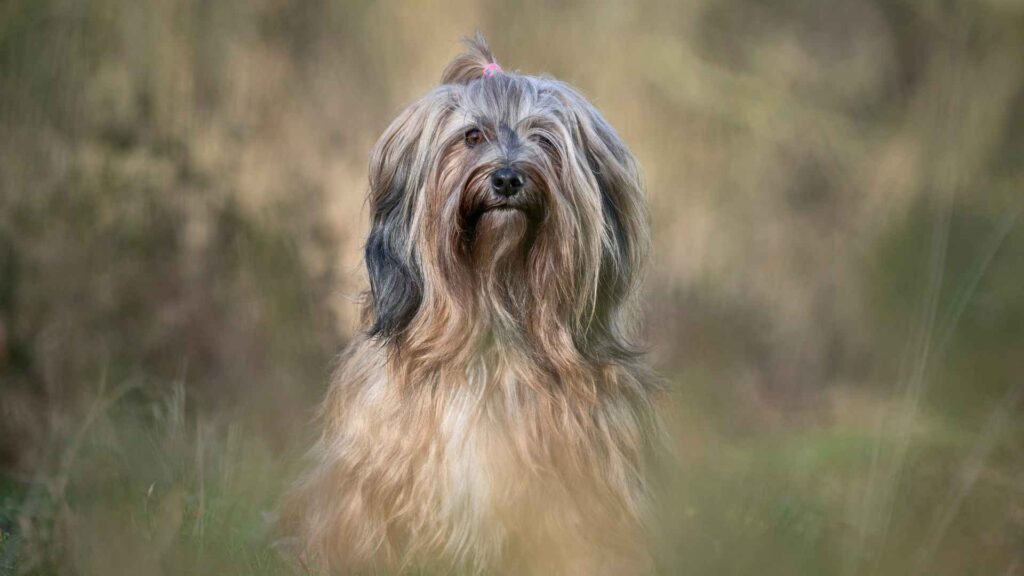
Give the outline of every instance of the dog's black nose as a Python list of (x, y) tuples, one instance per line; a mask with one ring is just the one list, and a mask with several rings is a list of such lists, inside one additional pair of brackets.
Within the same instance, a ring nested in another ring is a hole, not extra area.
[(509, 197), (514, 195), (521, 191), (525, 184), (525, 180), (522, 174), (517, 170), (510, 168), (501, 168), (492, 173), (490, 180), (493, 191), (502, 196)]

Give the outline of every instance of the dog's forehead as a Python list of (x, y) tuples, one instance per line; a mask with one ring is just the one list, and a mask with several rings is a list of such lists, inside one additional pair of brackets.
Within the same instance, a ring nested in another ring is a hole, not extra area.
[(514, 74), (499, 74), (492, 77), (487, 77), (465, 84), (456, 96), (456, 105), (466, 114), (471, 117), (499, 124), (515, 125), (524, 118), (553, 112), (552, 107), (553, 102), (543, 81), (532, 77)]

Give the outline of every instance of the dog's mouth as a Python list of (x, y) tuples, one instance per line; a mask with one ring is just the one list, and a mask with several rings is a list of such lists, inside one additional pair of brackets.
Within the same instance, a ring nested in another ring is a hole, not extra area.
[(493, 220), (497, 223), (502, 220), (513, 219), (517, 216), (524, 218), (529, 222), (533, 222), (536, 218), (537, 209), (526, 202), (516, 202), (504, 200), (500, 201), (483, 202), (470, 211), (465, 220), (469, 232), (474, 232), (484, 219)]
[(495, 205), (483, 207), (477, 214), (478, 218), (490, 213), (502, 213), (521, 212), (525, 214), (526, 210), (522, 207), (503, 203)]

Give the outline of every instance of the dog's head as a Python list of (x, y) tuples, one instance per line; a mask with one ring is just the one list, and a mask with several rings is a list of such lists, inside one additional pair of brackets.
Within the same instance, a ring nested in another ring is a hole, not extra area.
[(501, 71), (481, 36), (468, 43), (469, 51), (453, 60), (443, 73), (442, 84), (408, 107), (387, 129), (373, 151), (370, 170), (371, 230), (365, 253), (371, 288), (366, 314), (369, 334), (385, 341), (434, 340), (487, 332), (496, 340), (574, 348), (605, 347), (622, 331), (623, 309), (636, 286), (648, 245), (648, 223), (641, 179), (633, 156), (604, 118), (579, 92), (557, 80)]

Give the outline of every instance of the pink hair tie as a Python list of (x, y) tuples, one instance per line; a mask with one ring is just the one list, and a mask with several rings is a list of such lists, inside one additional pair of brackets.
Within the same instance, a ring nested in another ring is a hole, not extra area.
[(502, 68), (496, 63), (489, 63), (484, 66), (483, 71), (483, 76), (489, 78), (494, 76), (497, 74), (502, 72)]

